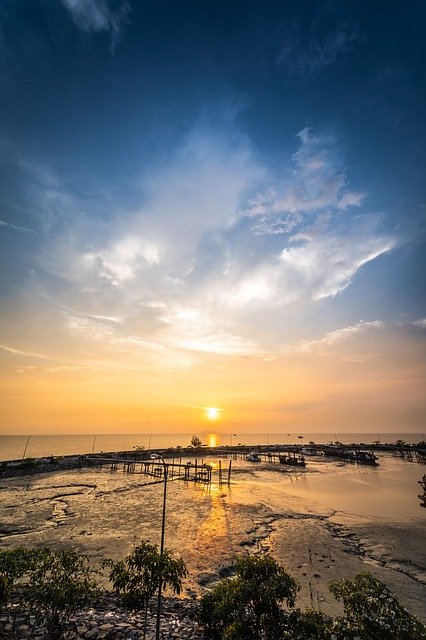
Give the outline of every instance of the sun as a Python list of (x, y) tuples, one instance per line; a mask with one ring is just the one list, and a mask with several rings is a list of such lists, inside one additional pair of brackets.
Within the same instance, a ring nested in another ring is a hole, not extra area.
[(217, 420), (219, 416), (219, 409), (218, 409), (214, 407), (210, 407), (206, 409), (206, 414), (208, 419), (211, 420)]

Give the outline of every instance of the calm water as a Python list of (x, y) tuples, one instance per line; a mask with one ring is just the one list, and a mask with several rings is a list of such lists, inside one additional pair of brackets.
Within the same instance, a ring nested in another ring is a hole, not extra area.
[[(45, 435), (31, 435), (28, 440), (28, 435), (0, 435), (0, 460), (22, 459), (24, 452), (26, 457), (37, 457), (53, 455), (63, 455), (82, 454), (91, 452), (130, 451), (137, 446), (143, 446), (147, 449), (152, 448), (163, 448), (189, 445), (193, 434), (157, 434), (144, 433), (136, 434)], [(254, 445), (307, 443), (312, 440), (318, 443), (328, 443), (335, 440), (345, 443), (358, 442), (371, 443), (379, 438), (381, 442), (394, 442), (400, 438), (408, 443), (416, 443), (422, 440), (423, 436), (419, 433), (384, 433), (380, 434), (374, 433), (303, 433), (255, 433), (221, 434), (210, 432), (198, 432), (203, 442), (212, 446), (239, 444)]]

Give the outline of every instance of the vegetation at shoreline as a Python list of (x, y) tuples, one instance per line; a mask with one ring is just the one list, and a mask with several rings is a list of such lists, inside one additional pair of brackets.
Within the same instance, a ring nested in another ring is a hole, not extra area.
[[(198, 621), (210, 638), (226, 640), (404, 640), (426, 640), (426, 627), (400, 604), (394, 594), (380, 581), (368, 573), (361, 573), (351, 580), (342, 580), (330, 583), (330, 591), (344, 605), (343, 617), (332, 617), (314, 610), (302, 610), (295, 608), (298, 585), (295, 579), (271, 557), (243, 555), (236, 559), (235, 576), (222, 580), (195, 604), (198, 610)], [(55, 552), (46, 547), (42, 549), (18, 548), (0, 551), (0, 609), (4, 608), (12, 595), (26, 607), (30, 614), (47, 617), (48, 639), (60, 637), (62, 625), (72, 613), (89, 606), (95, 606), (100, 592), (97, 582), (100, 569), (91, 567), (87, 557), (70, 550)], [(161, 580), (163, 589), (169, 588), (179, 595), (187, 571), (183, 559), (174, 559), (168, 549), (161, 556), (157, 546), (142, 540), (123, 560), (116, 562), (105, 558), (100, 564), (109, 570), (109, 578), (116, 593), (120, 595), (124, 606), (131, 611), (143, 609), (147, 612), (147, 607)]]

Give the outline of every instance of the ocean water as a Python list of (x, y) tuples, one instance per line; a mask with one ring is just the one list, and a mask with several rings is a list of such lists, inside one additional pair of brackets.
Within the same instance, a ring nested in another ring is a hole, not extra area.
[[(48, 435), (0, 435), (0, 460), (15, 460), (24, 457), (37, 457), (120, 451), (131, 451), (134, 447), (142, 446), (146, 449), (160, 449), (164, 448), (189, 445), (193, 434), (139, 433), (141, 434), (90, 434)], [(403, 440), (408, 443), (418, 443), (425, 437), (420, 433), (323, 433), (241, 433), (231, 434), (211, 432), (197, 432), (203, 442), (211, 446), (228, 445), (262, 445), (307, 443), (311, 441), (318, 443), (327, 443), (338, 440), (343, 443), (363, 443), (370, 444), (378, 440), (383, 443), (392, 443), (399, 439)]]

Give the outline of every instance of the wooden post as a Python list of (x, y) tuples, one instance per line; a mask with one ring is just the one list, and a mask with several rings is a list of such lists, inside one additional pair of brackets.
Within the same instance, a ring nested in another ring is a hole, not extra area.
[(221, 487), (222, 483), (222, 469), (221, 460), (219, 460), (219, 484)]
[(231, 477), (231, 472), (232, 460), (229, 461), (228, 476), (228, 485), (230, 485)]

